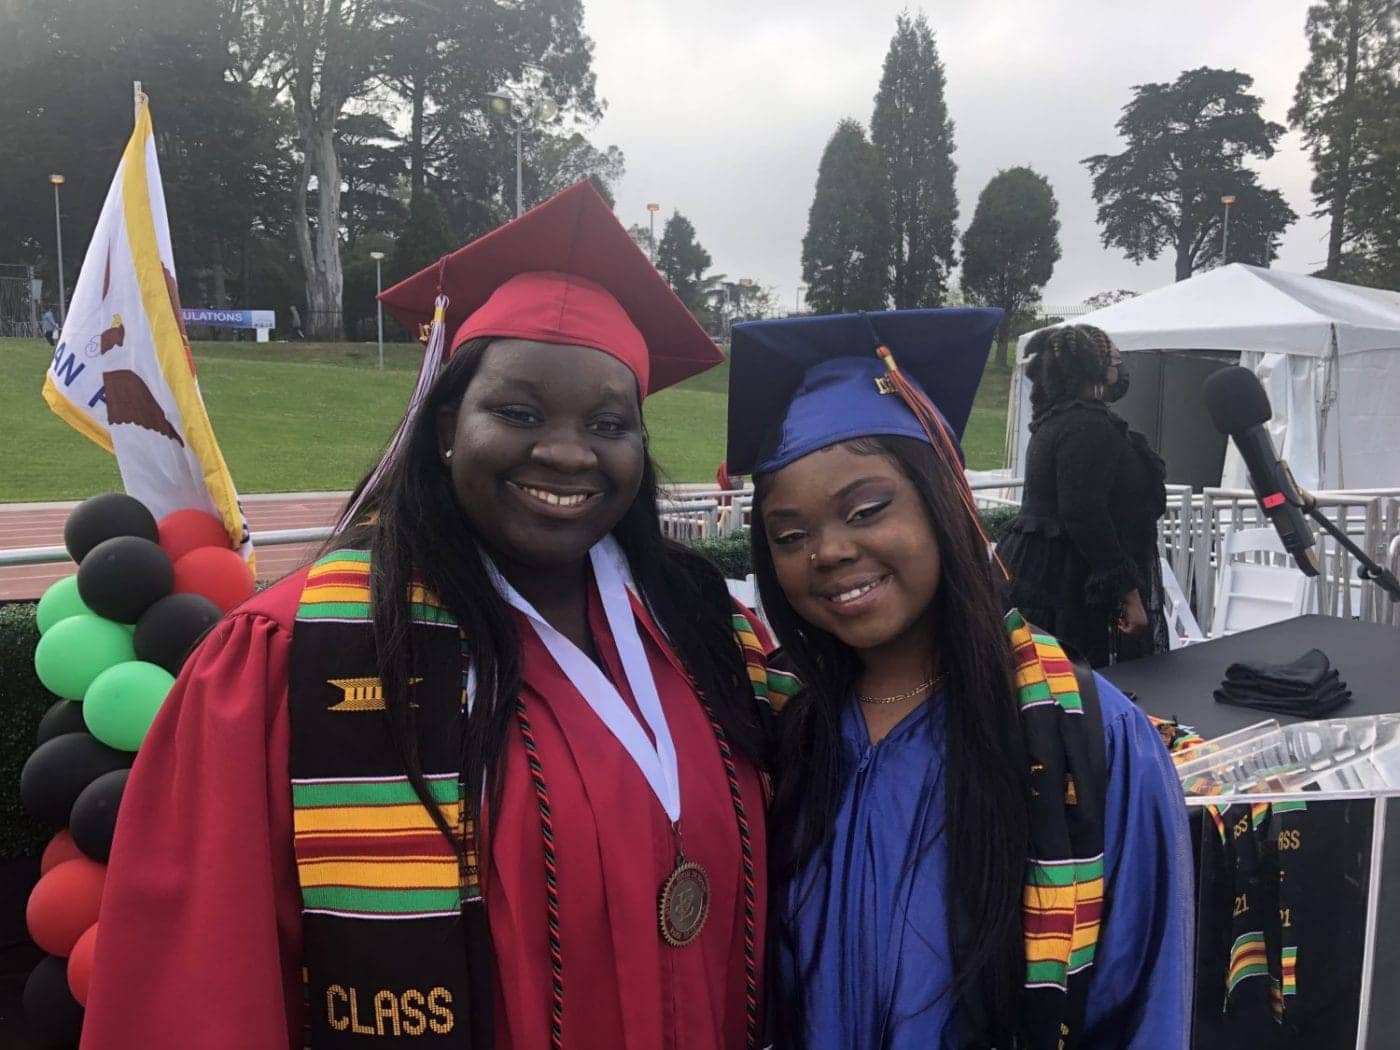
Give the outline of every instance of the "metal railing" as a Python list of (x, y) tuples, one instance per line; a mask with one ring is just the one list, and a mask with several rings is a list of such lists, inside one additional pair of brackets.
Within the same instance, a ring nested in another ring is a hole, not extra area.
[[(1252, 491), (1212, 488), (1197, 494), (1184, 484), (1167, 486), (1167, 509), (1159, 528), (1159, 547), (1203, 625), (1212, 621), (1223, 537), (1229, 529), (1267, 526)], [(746, 526), (752, 517), (753, 486), (730, 491), (708, 483), (668, 486), (658, 506), (665, 535), (688, 542), (728, 535)], [(1400, 572), (1400, 488), (1315, 493), (1319, 508), (1368, 553)], [(1400, 603), (1391, 602), (1374, 584), (1357, 579), (1355, 558), (1321, 531), (1317, 537), (1322, 572), (1315, 590), (1315, 610), (1324, 614), (1400, 625)], [(1016, 506), (1024, 480), (998, 472), (969, 472), (969, 483), (979, 507)], [(326, 541), (334, 531), (329, 527), (266, 530), (252, 535), (255, 548)], [(0, 550), (0, 568), (61, 563), (70, 559), (62, 546)]]

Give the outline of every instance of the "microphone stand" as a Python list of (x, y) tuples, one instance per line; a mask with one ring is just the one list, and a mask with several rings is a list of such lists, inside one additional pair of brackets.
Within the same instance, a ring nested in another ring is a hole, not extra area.
[(1311, 493), (1300, 489), (1298, 506), (1354, 557), (1359, 564), (1357, 573), (1360, 580), (1373, 582), (1385, 592), (1392, 602), (1400, 601), (1400, 580), (1388, 569), (1378, 563), (1331, 520), (1317, 508), (1316, 499)]

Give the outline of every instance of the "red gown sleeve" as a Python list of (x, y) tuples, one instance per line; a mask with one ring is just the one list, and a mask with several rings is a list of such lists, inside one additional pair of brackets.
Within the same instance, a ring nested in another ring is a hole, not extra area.
[(142, 746), (123, 797), (100, 914), (95, 960), (81, 1047), (85, 1050), (273, 1050), (302, 1045), (301, 915), (292, 841), (287, 696), (290, 630), (300, 585), (289, 579), (220, 623), (190, 658)]

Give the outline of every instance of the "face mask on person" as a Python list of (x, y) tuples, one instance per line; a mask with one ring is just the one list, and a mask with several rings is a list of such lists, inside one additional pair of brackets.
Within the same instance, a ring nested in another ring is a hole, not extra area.
[(1113, 403), (1122, 399), (1128, 392), (1130, 385), (1130, 375), (1126, 363), (1120, 363), (1117, 367), (1118, 375), (1116, 381), (1104, 386), (1103, 400), (1107, 403)]

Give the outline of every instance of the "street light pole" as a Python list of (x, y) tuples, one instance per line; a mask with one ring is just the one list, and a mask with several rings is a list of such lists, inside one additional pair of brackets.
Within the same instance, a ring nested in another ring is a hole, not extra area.
[(558, 112), (558, 104), (538, 87), (528, 90), (508, 86), (489, 94), (487, 98), (492, 112), (511, 121), (515, 131), (516, 177), (516, 203), (515, 214), (517, 218), (523, 214), (523, 128), (528, 123), (544, 124), (552, 120)]
[(656, 257), (655, 224), (655, 216), (659, 209), (659, 203), (646, 203), (646, 209), (649, 214), (650, 231), (649, 234), (649, 242), (651, 262), (655, 267)]
[(515, 130), (516, 174), (516, 205), (515, 214), (518, 219), (523, 213), (523, 191), (522, 187), (523, 177), (522, 138), (522, 124), (517, 122)]
[(381, 371), (384, 366), (383, 323), (383, 316), (382, 301), (379, 297), (382, 292), (382, 261), (385, 256), (384, 251), (370, 251), (370, 257), (375, 261), (376, 269), (376, 297), (377, 317), (378, 367)]
[(1222, 261), (1228, 264), (1228, 229), (1230, 208), (1236, 201), (1235, 195), (1223, 195), (1220, 199), (1224, 209), (1224, 214), (1222, 234)]
[(65, 180), (63, 175), (55, 173), (49, 176), (49, 181), (53, 185), (54, 195), (58, 277), (59, 303), (59, 321), (61, 326), (66, 322), (66, 301), (62, 246), (60, 197), (59, 188)]
[(799, 283), (796, 287), (794, 293), (794, 313), (800, 313), (800, 299), (801, 293), (805, 288), (806, 286)]

